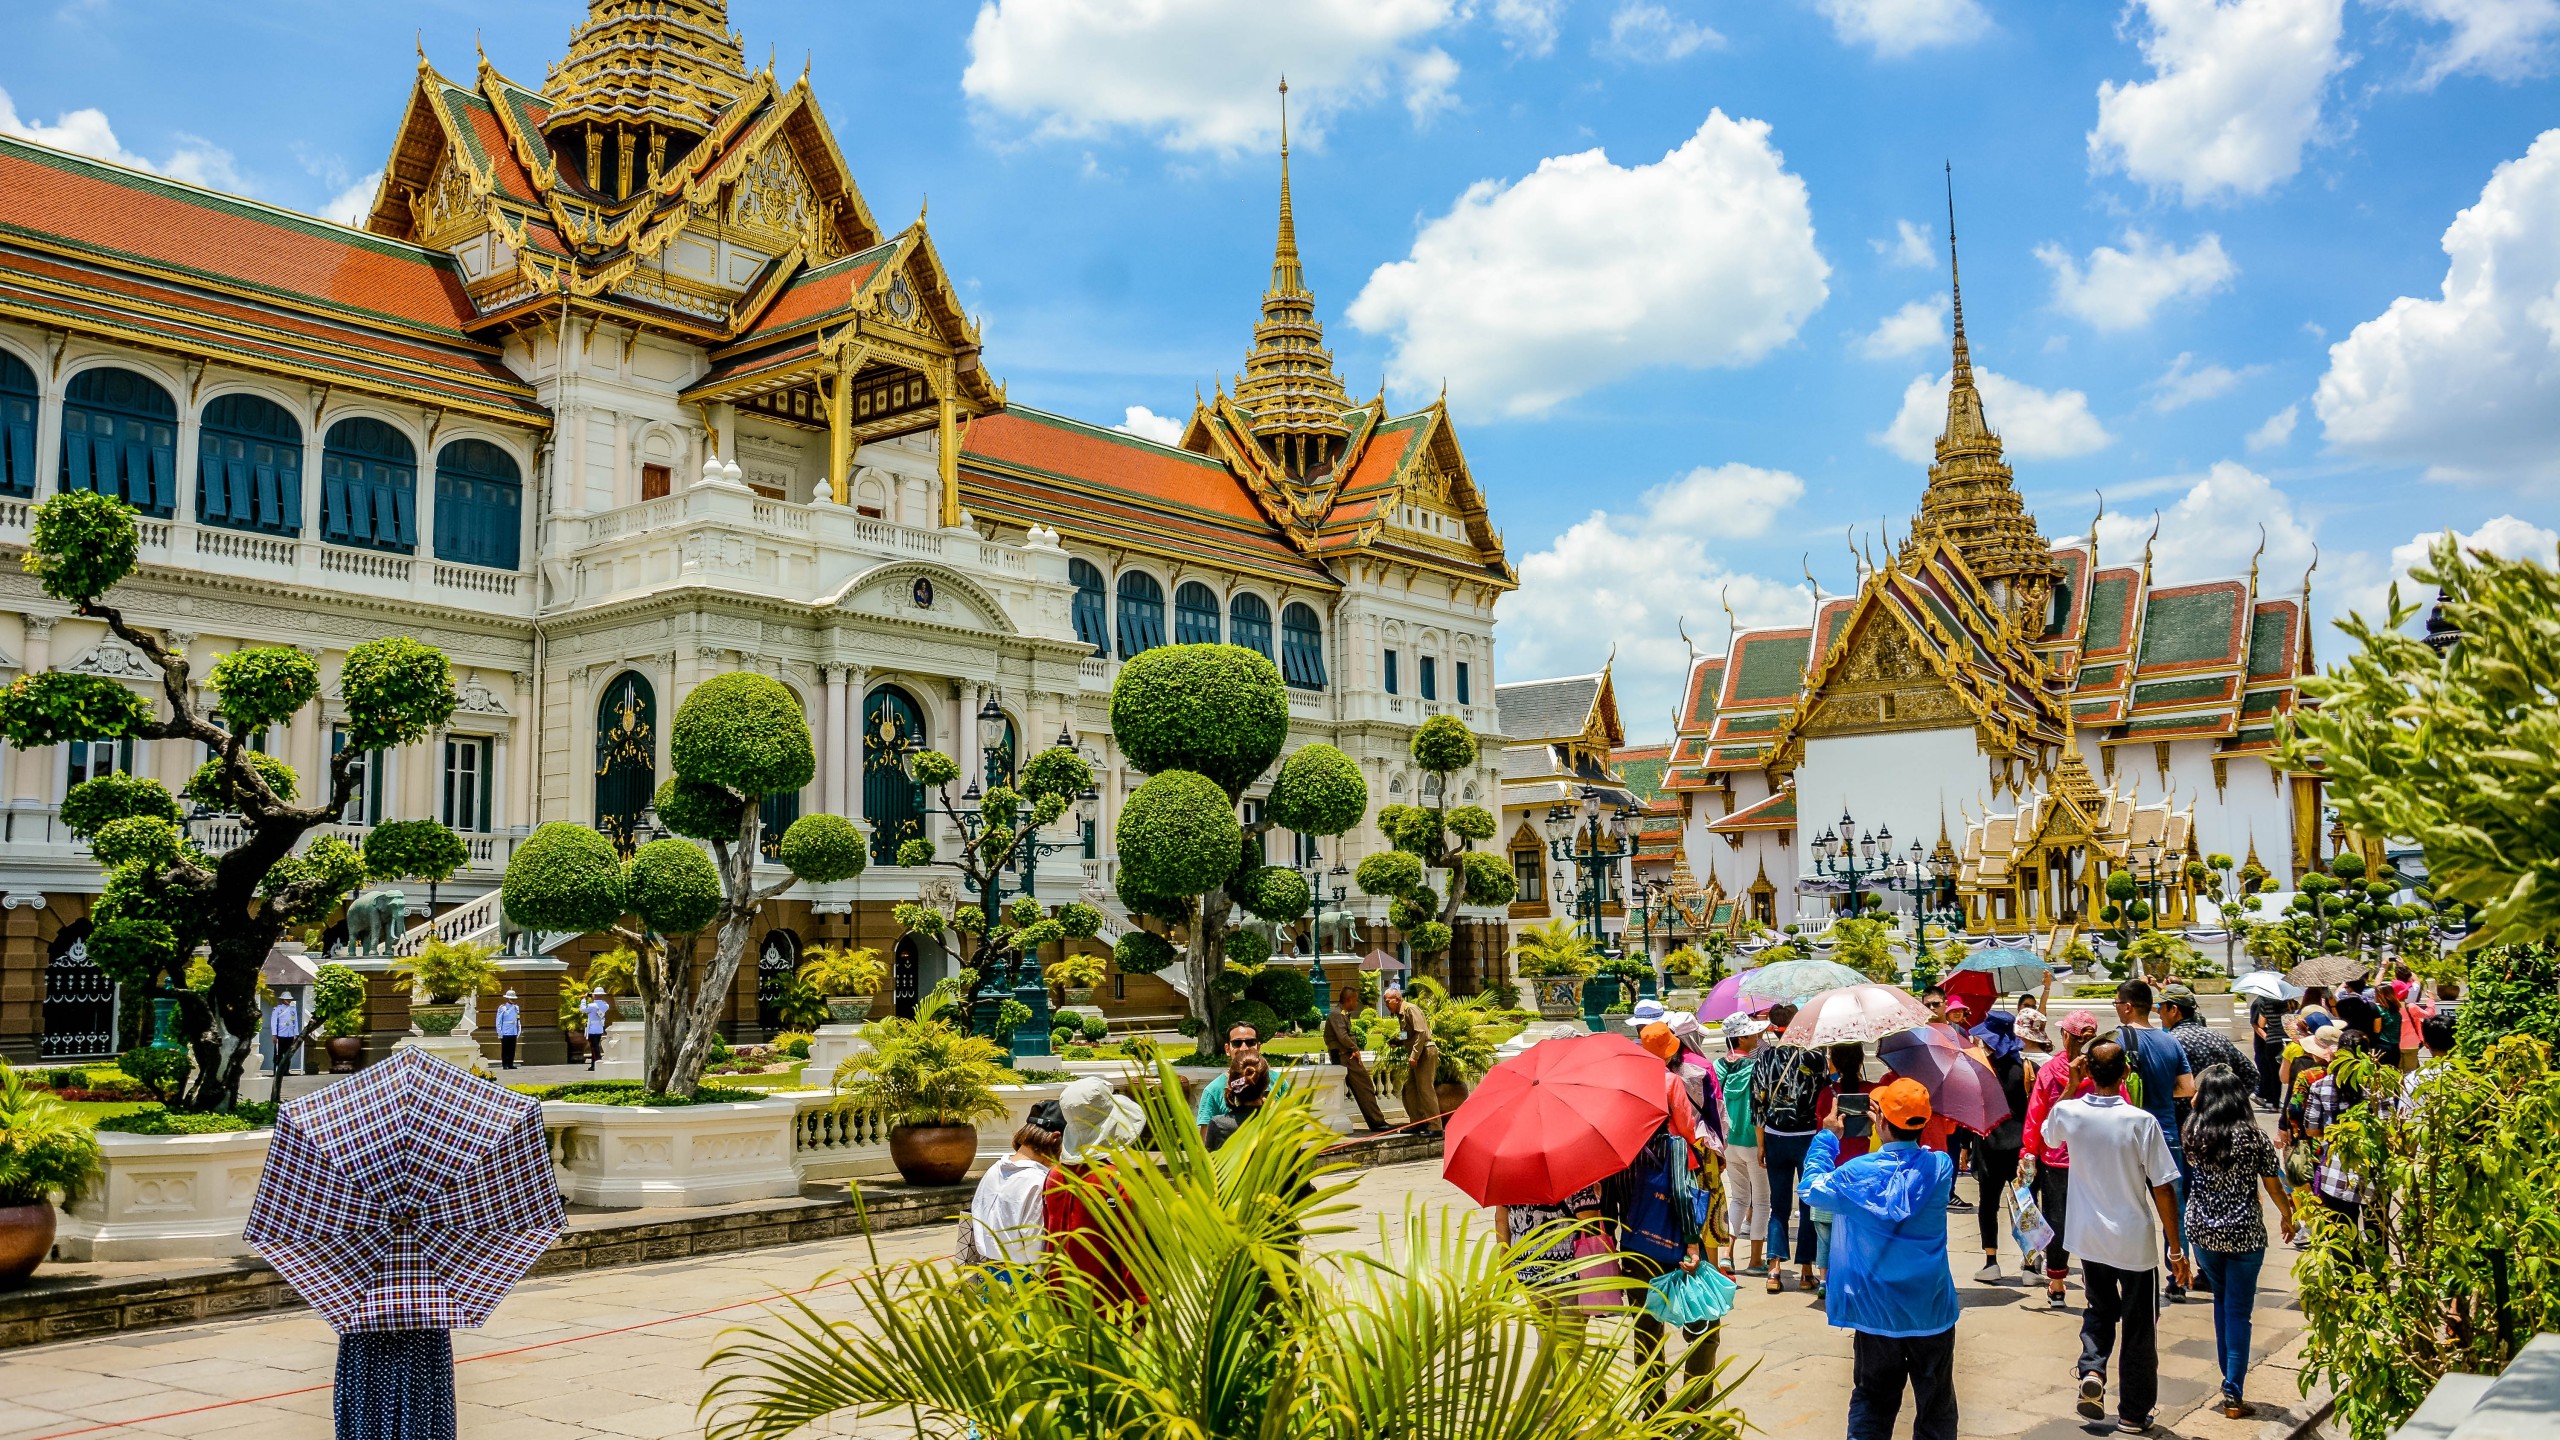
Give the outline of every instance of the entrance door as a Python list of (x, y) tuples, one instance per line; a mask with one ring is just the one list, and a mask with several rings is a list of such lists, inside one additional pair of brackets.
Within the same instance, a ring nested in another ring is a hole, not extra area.
[(901, 1018), (914, 1018), (921, 996), (921, 969), (918, 943), (913, 934), (901, 936), (894, 950), (893, 969), (893, 991), (894, 1013)]
[(46, 971), (39, 1053), (44, 1060), (91, 1059), (117, 1053), (117, 986), (89, 957), (86, 943), (90, 923), (84, 919), (65, 928), (55, 943)]
[(927, 743), (919, 707), (903, 690), (883, 686), (866, 697), (863, 721), (864, 814), (873, 826), (872, 864), (895, 865), (901, 844), (924, 836), (925, 799), (922, 787), (906, 777), (901, 765), (907, 751)]
[(595, 780), (596, 824), (626, 859), (634, 852), (641, 815), (653, 803), (655, 787), (654, 691), (647, 680), (636, 672), (625, 672), (609, 683), (598, 705)]

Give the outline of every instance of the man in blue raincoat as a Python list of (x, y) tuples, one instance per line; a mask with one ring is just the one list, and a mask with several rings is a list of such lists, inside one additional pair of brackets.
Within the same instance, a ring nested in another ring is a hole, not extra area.
[(1920, 1147), (1920, 1134), (1933, 1115), (1929, 1095), (1920, 1083), (1905, 1077), (1879, 1088), (1868, 1097), (1884, 1142), (1878, 1150), (1841, 1164), (1838, 1159), (1843, 1114), (1836, 1108), (1808, 1152), (1799, 1192), (1804, 1201), (1835, 1216), (1825, 1303), (1829, 1324), (1854, 1331), (1854, 1377), (1847, 1424), (1848, 1440), (1890, 1440), (1907, 1383), (1915, 1400), (1914, 1440), (1956, 1440), (1958, 1414), (1953, 1379), (1954, 1331), (1959, 1309), (1948, 1258), (1946, 1206), (1953, 1184), (1953, 1163), (1946, 1154)]

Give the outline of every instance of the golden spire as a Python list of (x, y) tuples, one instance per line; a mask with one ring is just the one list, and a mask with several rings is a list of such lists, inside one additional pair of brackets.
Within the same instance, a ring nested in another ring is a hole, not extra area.
[(1989, 428), (1975, 381), (1963, 319), (1950, 162), (1946, 169), (1951, 283), (1952, 359), (1945, 429), (1937, 439), (1928, 484), (1903, 546), (1906, 558), (1940, 536), (1950, 542), (1999, 609), (2030, 639), (2044, 633), (2047, 607), (2062, 570), (2018, 494), (1998, 436)]
[(1271, 461), (1292, 480), (1316, 480), (1328, 476), (1351, 429), (1344, 414), (1354, 407), (1325, 347), (1312, 293), (1306, 287), (1295, 231), (1286, 118), (1286, 78), (1280, 84), (1282, 122), (1280, 204), (1271, 283), (1262, 300), (1262, 317), (1234, 392), (1235, 401), (1251, 418), (1250, 428)]
[[(589, 125), (638, 137), (652, 132), (674, 138), (678, 155), (707, 133), (749, 84), (739, 36), (728, 28), (725, 0), (589, 0), (587, 20), (572, 31), (568, 53), (547, 75), (544, 92), (553, 103), (542, 127), (559, 144), (572, 131)], [(598, 176), (587, 175), (589, 187), (602, 190)]]

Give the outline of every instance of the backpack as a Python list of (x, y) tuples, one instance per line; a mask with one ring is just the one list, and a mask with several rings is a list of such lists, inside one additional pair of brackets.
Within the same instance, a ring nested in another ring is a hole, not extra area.
[(1827, 1065), (1817, 1053), (1794, 1045), (1770, 1046), (1754, 1073), (1753, 1096), (1757, 1124), (1762, 1131), (1805, 1133), (1818, 1129), (1817, 1098)]

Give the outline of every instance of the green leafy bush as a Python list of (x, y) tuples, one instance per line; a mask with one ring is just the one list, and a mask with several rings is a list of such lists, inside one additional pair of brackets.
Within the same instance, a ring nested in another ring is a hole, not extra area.
[(244, 1132), (257, 1127), (247, 1118), (233, 1113), (176, 1113), (154, 1106), (125, 1114), (103, 1118), (96, 1122), (95, 1129), (102, 1132), (148, 1135), (196, 1135)]
[(808, 1059), (815, 1036), (800, 1032), (783, 1032), (775, 1035), (768, 1043), (779, 1053), (794, 1059)]
[(319, 967), (313, 993), (313, 1029), (330, 1037), (362, 1035), (365, 1031), (367, 994), (363, 979), (345, 964), (330, 963)]
[(1468, 727), (1454, 716), (1440, 715), (1425, 721), (1413, 736), (1410, 749), (1414, 762), (1423, 770), (1443, 775), (1466, 769), (1476, 763), (1479, 743)]
[(416, 879), (440, 882), (461, 868), (469, 858), (468, 847), (459, 835), (438, 821), (421, 819), (387, 821), (370, 829), (364, 839), (362, 852), (368, 877), (378, 880)]
[(585, 984), (590, 987), (600, 987), (607, 996), (628, 996), (636, 990), (638, 955), (629, 945), (619, 945), (590, 958), (585, 975)]
[(1224, 791), (1230, 805), (1277, 759), (1288, 733), (1288, 693), (1276, 665), (1257, 651), (1234, 645), (1195, 644), (1155, 647), (1125, 662), (1113, 686), (1110, 729), (1122, 752), (1139, 770), (1153, 776), (1186, 771), (1205, 776)]
[(65, 490), (35, 510), (29, 548), (21, 562), (48, 596), (75, 604), (95, 600), (132, 573), (138, 561), (139, 536), (134, 509), (119, 499), (88, 490)]
[(769, 676), (743, 671), (717, 675), (698, 683), (679, 706), (671, 733), (669, 755), (673, 772), (694, 783), (723, 787), (745, 797), (802, 790), (815, 774), (814, 746), (807, 722), (789, 688)]
[(1224, 938), (1224, 958), (1229, 965), (1249, 968), (1264, 964), (1272, 954), (1272, 943), (1259, 932), (1250, 930), (1229, 931)]
[(710, 857), (693, 841), (672, 837), (651, 841), (638, 847), (627, 867), (625, 882), (630, 908), (652, 930), (664, 936), (697, 933), (718, 916), (723, 901), (720, 876)]
[(1107, 1038), (1110, 1032), (1109, 1022), (1105, 1017), (1094, 1015), (1078, 1016), (1078, 1028), (1081, 1039), (1089, 1043), (1098, 1043)]
[[(320, 678), (316, 659), (296, 647), (274, 646), (237, 649), (216, 657), (205, 683), (218, 697), (215, 711), (234, 734), (246, 735), (283, 724), (306, 708), (320, 694)], [(262, 775), (270, 774), (265, 766), (259, 766)]]
[(1267, 1038), (1284, 1033), (1285, 1029), (1277, 1013), (1269, 1005), (1257, 1000), (1248, 998), (1238, 1000), (1225, 1007), (1222, 1024), (1230, 1029), (1238, 1025), (1250, 1024), (1255, 1027), (1257, 1035)]
[(31, 1205), (53, 1200), (66, 1205), (79, 1200), (100, 1173), (99, 1148), (90, 1127), (59, 1100), (28, 1083), (22, 1073), (0, 1060), (0, 1206)]
[(431, 1003), (452, 1004), (471, 994), (495, 993), (501, 988), (500, 969), (496, 959), (498, 946), (485, 942), (454, 942), (431, 936), (417, 955), (398, 959), (386, 971), (392, 980), (426, 996)]
[(1357, 824), (1368, 808), (1368, 791), (1357, 764), (1332, 744), (1310, 743), (1291, 753), (1283, 762), (1274, 781), (1268, 809), (1273, 823), (1299, 834), (1337, 835)]
[(653, 800), (660, 822), (675, 834), (699, 840), (736, 842), (745, 802), (723, 787), (672, 777), (659, 785)]
[(1247, 984), (1246, 997), (1268, 1006), (1286, 1028), (1299, 1031), (1321, 1023), (1322, 1017), (1314, 986), (1305, 972), (1285, 966), (1269, 966), (1253, 976)]
[(883, 1111), (896, 1126), (967, 1126), (1007, 1113), (993, 1087), (1009, 1080), (1005, 1051), (987, 1039), (963, 1034), (938, 1018), (939, 1005), (927, 1004), (915, 1018), (894, 1018), (873, 1022), (863, 1031), (872, 1048), (847, 1058), (836, 1071), (832, 1081), (841, 1106)]
[(590, 827), (557, 820), (541, 826), (517, 848), (506, 869), (502, 885), (502, 905), (508, 919), (522, 929), (583, 933), (609, 929), (630, 909), (622, 862), (611, 841)]
[[(180, 793), (186, 798), (220, 812), (236, 812), (247, 802), (241, 787), (228, 778), (228, 768), (219, 757), (200, 764)], [(292, 803), (299, 795), (299, 779), (292, 766), (277, 757), (249, 750), (241, 756), (280, 802)], [(390, 823), (435, 823), (431, 822), (385, 822)]]
[(543, 1087), (518, 1087), (541, 1100), (621, 1106), (674, 1107), (705, 1104), (754, 1103), (771, 1097), (752, 1089), (703, 1084), (690, 1096), (648, 1091), (641, 1082), (629, 1080), (593, 1080)]
[(801, 879), (813, 883), (834, 883), (862, 873), (867, 859), (866, 843), (859, 829), (848, 818), (827, 814), (809, 814), (796, 819), (785, 831), (777, 850), (782, 863)]
[(1230, 888), (1249, 913), (1262, 920), (1283, 923), (1305, 916), (1311, 908), (1312, 893), (1306, 876), (1285, 866), (1263, 865), (1251, 870), (1246, 879)]
[(1152, 775), (1125, 802), (1116, 832), (1119, 861), (1130, 882), (1158, 895), (1197, 895), (1219, 887), (1236, 869), (1243, 836), (1232, 797), (1209, 776), (1186, 770), (1167, 770)]
[(157, 1049), (146, 1046), (126, 1051), (118, 1057), (117, 1066), (126, 1075), (140, 1085), (156, 1100), (166, 1102), (183, 1083), (192, 1066), (192, 1057), (184, 1049)]
[(1589, 976), (1596, 971), (1599, 959), (1599, 946), (1570, 920), (1559, 917), (1544, 924), (1524, 928), (1512, 950), (1516, 973), (1524, 978), (1571, 977)]
[(2457, 1052), (2467, 1058), (2479, 1058), (2506, 1035), (2523, 1035), (2560, 1050), (2560, 945), (2546, 943), (2497, 945), (2474, 952), (2470, 962), (2470, 983), (2455, 1017)]
[(887, 975), (877, 949), (840, 946), (818, 946), (808, 952), (799, 970), (799, 977), (825, 996), (855, 996), (876, 994)]
[(1073, 989), (1089, 989), (1100, 984), (1106, 973), (1106, 963), (1104, 957), (1087, 953), (1071, 953), (1044, 967), (1044, 978), (1062, 987)]
[(347, 746), (361, 751), (410, 745), (447, 721), (459, 703), (447, 658), (438, 650), (406, 636), (388, 636), (360, 643), (349, 651), (340, 671), (340, 692), (345, 703)]
[(78, 839), (91, 840), (111, 822), (128, 817), (152, 816), (174, 824), (180, 820), (180, 809), (168, 789), (160, 781), (119, 771), (81, 782), (68, 790), (58, 812), (66, 830)]

